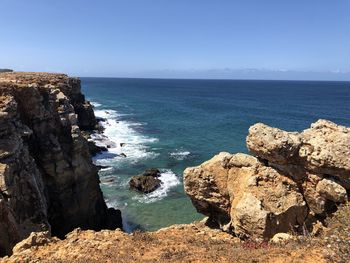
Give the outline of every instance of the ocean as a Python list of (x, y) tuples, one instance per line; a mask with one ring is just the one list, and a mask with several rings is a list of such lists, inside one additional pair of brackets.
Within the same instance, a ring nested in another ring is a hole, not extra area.
[[(151, 231), (174, 224), (191, 222), (205, 217), (196, 212), (189, 199), (184, 193), (181, 174), (186, 167), (198, 165), (220, 152), (225, 151), (233, 153), (240, 152), (247, 153), (245, 141), (249, 126), (259, 122), (290, 131), (301, 131), (320, 118), (328, 119), (338, 124), (350, 126), (350, 82), (283, 81), (239, 80), (185, 80), (151, 79), (95, 78), (81, 78), (83, 94), (95, 105), (95, 115), (105, 119), (101, 124), (105, 127), (104, 134), (114, 143), (107, 152), (97, 155), (94, 159), (95, 163), (107, 167), (100, 171), (101, 187), (108, 206), (119, 208), (122, 212), (125, 231), (132, 231), (138, 229)], [(163, 185), (154, 192), (144, 195), (130, 190), (128, 184), (130, 177), (141, 173), (148, 168), (160, 168)], [(126, 157), (121, 156), (122, 152)]]

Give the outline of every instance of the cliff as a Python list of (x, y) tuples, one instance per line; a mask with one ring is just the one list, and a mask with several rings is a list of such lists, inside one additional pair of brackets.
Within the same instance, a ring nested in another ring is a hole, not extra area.
[(114, 229), (121, 226), (121, 219), (120, 212), (106, 207), (99, 185), (99, 180), (96, 167), (92, 163), (87, 141), (82, 135), (82, 130), (91, 130), (95, 128), (96, 122), (92, 107), (85, 99), (80, 89), (80, 80), (61, 74), (31, 73), (0, 73), (0, 255), (10, 254), (13, 246), (32, 232), (43, 231), (51, 232), (55, 236), (62, 237), (70, 231), (77, 227), (96, 230), (104, 228)]

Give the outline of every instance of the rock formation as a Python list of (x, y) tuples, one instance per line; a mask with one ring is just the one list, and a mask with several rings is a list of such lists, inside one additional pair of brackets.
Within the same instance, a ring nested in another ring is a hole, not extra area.
[(121, 221), (120, 212), (107, 209), (99, 185), (99, 180), (96, 167), (92, 163), (87, 141), (82, 135), (81, 130), (90, 130), (96, 128), (96, 120), (90, 103), (86, 101), (80, 90), (80, 80), (60, 74), (30, 73), (0, 73), (0, 255), (9, 254), (15, 243), (28, 236), (31, 232), (48, 231), (54, 235), (60, 237), (77, 227), (85, 229), (99, 229), (107, 227), (114, 228), (121, 227)]
[(323, 218), (328, 214), (335, 211), (338, 204), (347, 201), (350, 187), (350, 129), (325, 120), (319, 120), (308, 129), (300, 133), (283, 131), (260, 123), (252, 126), (247, 137), (247, 148), (258, 157), (242, 154), (221, 153), (210, 160), (197, 167), (187, 168), (184, 173), (184, 182), (185, 190), (198, 211), (210, 217), (211, 221), (226, 231), (231, 232), (241, 237), (255, 237), (268, 239), (281, 232), (298, 231), (308, 226), (317, 219)]
[(160, 172), (158, 169), (152, 168), (143, 172), (143, 174), (137, 175), (132, 177), (129, 182), (130, 189), (143, 193), (149, 193), (154, 191), (161, 186), (161, 180), (157, 178), (160, 176)]

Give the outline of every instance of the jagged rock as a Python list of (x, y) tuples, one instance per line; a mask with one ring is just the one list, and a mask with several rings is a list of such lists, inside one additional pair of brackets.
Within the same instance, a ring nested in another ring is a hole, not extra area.
[[(307, 129), (300, 133), (294, 132), (287, 132), (261, 124), (255, 124), (249, 129), (249, 133), (247, 137), (247, 146), (249, 150), (261, 158), (267, 160), (269, 165), (287, 174), (300, 183), (305, 193), (305, 198), (311, 210), (316, 214), (322, 214), (326, 213), (332, 202), (344, 202), (347, 198), (346, 190), (350, 190), (350, 154), (350, 128), (338, 125), (326, 120), (320, 120), (312, 124), (311, 128)], [(319, 183), (318, 190), (316, 188)], [(325, 177), (329, 179), (322, 179)]]
[(238, 154), (232, 155), (228, 153), (221, 153), (210, 160), (197, 167), (191, 168), (187, 168), (184, 173), (184, 179), (185, 191), (190, 197), (194, 205), (198, 211), (210, 217), (210, 219), (218, 223), (221, 228), (226, 231), (232, 231), (239, 236), (271, 238), (275, 234), (279, 232), (287, 232), (295, 226), (300, 226), (306, 218), (308, 209), (301, 193), (299, 192), (297, 184), (287, 177), (270, 167), (267, 167), (256, 158), (245, 154)]
[(318, 183), (316, 187), (316, 191), (324, 198), (332, 201), (341, 203), (346, 201), (347, 199), (347, 194), (346, 189), (337, 183), (333, 180), (327, 179), (323, 179)]
[(150, 168), (150, 169), (145, 170), (142, 175), (147, 176), (160, 177), (161, 173), (159, 170), (159, 169), (154, 168)]
[(247, 138), (247, 146), (250, 151), (261, 158), (268, 160), (270, 165), (278, 167), (293, 176), (299, 174), (302, 180), (307, 171), (316, 174), (327, 174), (338, 178), (340, 182), (346, 189), (350, 189), (350, 157), (350, 128), (338, 125), (326, 120), (319, 120), (315, 123), (310, 128), (300, 133), (292, 132), (287, 132), (259, 123), (252, 126), (249, 130), (249, 134)]
[(44, 245), (52, 242), (56, 242), (60, 239), (53, 237), (51, 237), (51, 235), (48, 230), (44, 232), (32, 232), (29, 237), (23, 240), (14, 246), (13, 251), (13, 253), (19, 253), (27, 249)]
[(143, 174), (135, 176), (132, 177), (129, 182), (130, 189), (135, 190), (139, 192), (145, 193), (149, 193), (152, 192), (161, 186), (161, 180), (156, 177), (160, 177), (160, 172), (158, 169), (152, 168), (144, 171)]
[(350, 129), (325, 120), (319, 120), (308, 129), (300, 133), (294, 132), (288, 132), (259, 123), (252, 126), (247, 137), (247, 148), (258, 157), (256, 158), (248, 155), (238, 154), (221, 153), (210, 160), (197, 167), (186, 169), (184, 173), (184, 183), (185, 189), (198, 211), (208, 216), (211, 221), (217, 223), (219, 227), (226, 231), (230, 231), (240, 236), (271, 238), (275, 233), (297, 230), (308, 222), (314, 222), (317, 214), (324, 216), (332, 212), (339, 203), (345, 202), (348, 198), (347, 193), (350, 189)]
[(139, 176), (134, 176), (131, 178), (129, 183), (130, 189), (135, 190), (139, 192), (145, 193), (149, 193), (154, 191), (161, 186), (161, 181), (155, 177), (149, 176), (137, 175)]
[(298, 153), (301, 142), (299, 137), (297, 133), (291, 133), (275, 128), (273, 128), (261, 123), (258, 123), (249, 128), (249, 133), (246, 140), (248, 149), (254, 153), (261, 158), (273, 163), (280, 164), (291, 164), (291, 159)]
[(5, 200), (4, 196), (0, 193), (0, 256), (11, 254), (12, 248), (17, 242), (21, 240), (21, 234), (19, 228), (18, 230), (18, 225), (14, 216), (11, 209), (8, 204)]
[[(61, 74), (29, 73), (1, 73), (0, 78), (0, 203), (0, 254), (8, 254), (15, 243), (29, 236), (31, 232), (50, 231), (55, 235), (62, 237), (71, 230), (79, 226), (85, 229), (100, 229), (112, 224), (108, 217), (109, 213), (103, 198), (99, 185), (97, 170), (93, 164), (90, 156), (87, 140), (82, 136), (81, 129), (89, 129), (93, 127), (96, 120), (93, 114), (92, 107), (85, 99), (80, 90), (80, 80)], [(121, 216), (118, 221), (114, 213), (114, 224), (112, 228), (121, 227)]]
[(92, 156), (94, 156), (100, 153), (108, 150), (107, 148), (103, 146), (99, 146), (95, 144), (96, 143), (92, 141), (88, 141), (89, 152), (90, 152)]

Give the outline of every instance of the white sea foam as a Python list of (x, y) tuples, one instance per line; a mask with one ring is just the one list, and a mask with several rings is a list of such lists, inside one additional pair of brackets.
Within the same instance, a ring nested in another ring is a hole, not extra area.
[(107, 167), (105, 168), (101, 168), (100, 171), (103, 172), (109, 171), (113, 169), (113, 167)]
[(100, 103), (92, 101), (89, 102), (96, 108), (102, 106)]
[(178, 150), (174, 152), (172, 152), (171, 151), (170, 156), (178, 160), (183, 160), (188, 157), (191, 153), (188, 151), (184, 151)]
[(160, 179), (162, 183), (160, 187), (156, 190), (148, 194), (142, 195), (143, 196), (138, 195), (133, 198), (133, 199), (137, 200), (142, 203), (150, 203), (158, 201), (162, 199), (167, 196), (168, 192), (173, 188), (181, 183), (179, 179), (176, 174), (171, 171), (170, 169), (166, 169), (161, 172), (161, 176), (158, 178)]
[(157, 156), (157, 154), (151, 151), (148, 145), (154, 142), (158, 141), (158, 139), (143, 135), (137, 131), (134, 127), (144, 125), (140, 123), (121, 120), (121, 114), (119, 114), (114, 110), (95, 110), (95, 116), (104, 119), (100, 122), (104, 129), (103, 134), (95, 134), (91, 136), (98, 146), (108, 146), (108, 152), (116, 155), (115, 159), (119, 159), (121, 163), (126, 161), (131, 162), (136, 162), (142, 159), (153, 158)]

